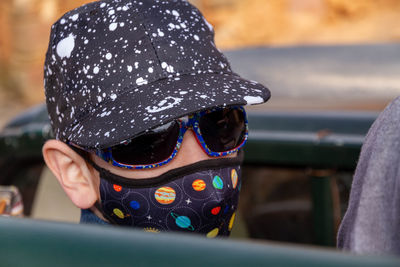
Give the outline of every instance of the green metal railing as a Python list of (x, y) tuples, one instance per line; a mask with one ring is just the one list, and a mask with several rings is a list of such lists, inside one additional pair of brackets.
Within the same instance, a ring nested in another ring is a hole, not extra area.
[(357, 256), (346, 253), (316, 248), (309, 248), (289, 246), (276, 243), (254, 243), (221, 239), (210, 240), (200, 236), (165, 233), (149, 233), (118, 227), (113, 227), (90, 225), (79, 225), (45, 222), (22, 219), (0, 218), (0, 232), (2, 247), (0, 251), (0, 266), (163, 266), (278, 266), (282, 267), (287, 266), (358, 266), (362, 267), (375, 266), (399, 266), (400, 259), (388, 257)]

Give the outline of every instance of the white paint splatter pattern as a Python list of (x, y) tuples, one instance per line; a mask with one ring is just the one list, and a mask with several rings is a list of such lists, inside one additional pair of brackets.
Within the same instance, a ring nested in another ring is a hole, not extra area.
[(64, 141), (69, 140), (91, 147), (102, 147), (117, 143), (147, 129), (160, 125), (163, 121), (181, 117), (184, 114), (210, 107), (237, 104), (244, 105), (264, 102), (270, 95), (261, 84), (246, 81), (232, 74), (229, 63), (216, 47), (213, 41), (213, 28), (202, 16), (199, 11), (185, 1), (130, 0), (132, 1), (100, 1), (87, 4), (64, 15), (52, 29), (52, 41), (46, 59), (45, 70), (45, 82), (46, 94), (52, 125), (57, 138)]
[(62, 58), (67, 57), (68, 59), (71, 55), (73, 48), (74, 50), (75, 44), (75, 38), (76, 36), (71, 33), (67, 37), (63, 39), (58, 42), (56, 50), (59, 57)]
[(163, 100), (158, 103), (157, 106), (149, 106), (145, 108), (149, 113), (156, 113), (172, 108), (180, 103), (183, 99), (184, 98), (179, 98), (168, 96), (170, 97), (167, 97)]
[(262, 97), (258, 96), (245, 96), (244, 99), (247, 103), (247, 105), (259, 104), (264, 102), (264, 99)]

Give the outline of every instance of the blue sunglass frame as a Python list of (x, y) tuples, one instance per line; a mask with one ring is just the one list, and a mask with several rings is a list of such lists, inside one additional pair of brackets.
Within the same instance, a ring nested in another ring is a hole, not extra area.
[(179, 150), (182, 143), (183, 137), (187, 130), (191, 128), (195, 133), (196, 138), (198, 142), (202, 148), (209, 156), (216, 157), (220, 157), (229, 155), (239, 151), (240, 147), (241, 149), (247, 141), (248, 137), (248, 125), (247, 116), (244, 108), (240, 106), (241, 107), (228, 107), (231, 109), (238, 109), (243, 112), (245, 127), (245, 132), (243, 141), (236, 147), (230, 150), (222, 152), (215, 152), (209, 149), (201, 133), (199, 125), (199, 120), (203, 115), (208, 114), (214, 111), (220, 110), (225, 108), (216, 108), (199, 112), (189, 115), (187, 121), (180, 119), (176, 120), (179, 124), (180, 130), (178, 139), (174, 149), (171, 155), (166, 159), (159, 162), (153, 164), (133, 165), (126, 164), (118, 162), (113, 158), (112, 153), (112, 147), (95, 151), (96, 155), (105, 161), (117, 167), (129, 169), (149, 169), (162, 166), (168, 163), (175, 157)]

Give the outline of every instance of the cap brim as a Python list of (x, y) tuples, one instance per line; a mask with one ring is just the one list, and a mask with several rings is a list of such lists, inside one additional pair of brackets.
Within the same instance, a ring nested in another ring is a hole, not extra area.
[(246, 80), (234, 74), (208, 73), (196, 73), (161, 80), (122, 92), (112, 101), (100, 104), (95, 111), (87, 115), (77, 124), (67, 130), (68, 140), (78, 145), (89, 148), (105, 148), (118, 144), (147, 130), (177, 118), (202, 110), (220, 106), (245, 105), (262, 104), (270, 98), (270, 91), (262, 85), (256, 82)]

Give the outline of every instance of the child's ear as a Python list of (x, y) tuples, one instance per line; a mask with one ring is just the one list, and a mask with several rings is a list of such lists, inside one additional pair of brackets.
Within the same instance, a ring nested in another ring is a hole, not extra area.
[(85, 160), (77, 153), (66, 144), (57, 140), (49, 140), (44, 145), (42, 150), (44, 159), (49, 168), (58, 180), (65, 192), (76, 206), (82, 209), (87, 209), (93, 206), (99, 197), (99, 179), (93, 168), (89, 167)]

